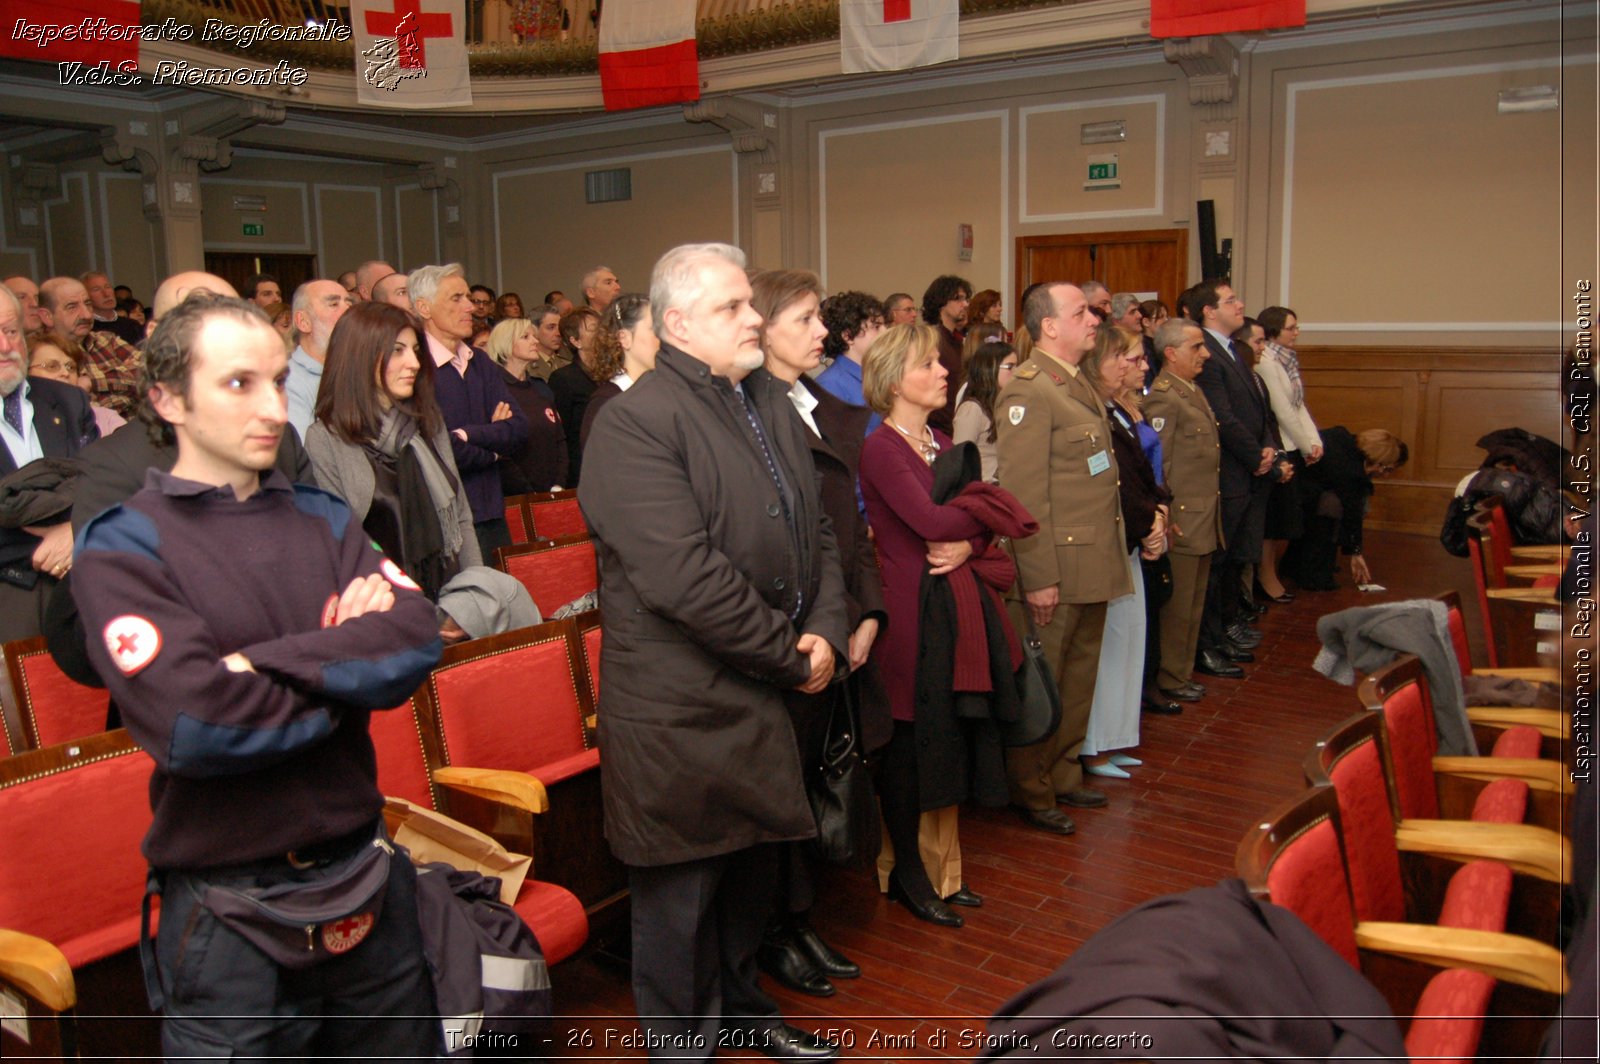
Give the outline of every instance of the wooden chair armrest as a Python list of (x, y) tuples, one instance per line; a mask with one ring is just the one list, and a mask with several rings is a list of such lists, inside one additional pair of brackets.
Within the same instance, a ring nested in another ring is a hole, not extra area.
[(1548, 562), (1541, 563), (1515, 564), (1505, 566), (1504, 571), (1507, 576), (1528, 579), (1535, 579), (1539, 577), (1551, 575), (1557, 576), (1561, 575), (1563, 567), (1560, 563)]
[(533, 775), (511, 771), (455, 766), (446, 766), (432, 770), (432, 778), (438, 783), (458, 787), (471, 793), (490, 798), (531, 813), (545, 813), (550, 807), (545, 785)]
[(1534, 790), (1570, 795), (1574, 787), (1565, 767), (1560, 762), (1537, 758), (1469, 757), (1433, 757), (1432, 762), (1435, 774), (1453, 775), (1490, 782), (1503, 778), (1523, 779)]
[(1483, 972), (1497, 979), (1557, 995), (1567, 991), (1567, 978), (1562, 954), (1552, 946), (1520, 936), (1505, 933), (1390, 922), (1363, 921), (1356, 924), (1355, 935), (1358, 948), (1405, 957), (1439, 967), (1469, 968)]
[(1570, 716), (1558, 710), (1542, 708), (1505, 706), (1469, 706), (1466, 711), (1470, 722), (1501, 728), (1528, 726), (1538, 729), (1542, 736), (1559, 739), (1570, 738)]
[(1563, 561), (1567, 556), (1569, 548), (1562, 544), (1530, 544), (1513, 546), (1509, 550), (1513, 557), (1525, 559), (1532, 561)]
[(1541, 683), (1560, 684), (1559, 670), (1552, 667), (1529, 667), (1475, 668), (1471, 670), (1471, 675), (1481, 677), (1493, 677), (1509, 679), (1520, 679), (1532, 683)]
[(73, 1008), (76, 1004), (75, 979), (69, 963), (59, 949), (47, 940), (18, 931), (0, 929), (0, 978), (23, 990), (47, 1008), (59, 1013)]
[(1429, 854), (1463, 862), (1482, 859), (1498, 860), (1518, 872), (1559, 883), (1570, 882), (1571, 852), (1570, 842), (1554, 830), (1527, 824), (1507, 824), (1454, 820), (1405, 819), (1396, 827), (1395, 840), (1399, 851)]
[[(1558, 604), (1554, 596), (1554, 587), (1505, 587), (1487, 589), (1486, 594), (1489, 599), (1520, 602), (1556, 607)], [(1545, 575), (1541, 573), (1534, 575)]]

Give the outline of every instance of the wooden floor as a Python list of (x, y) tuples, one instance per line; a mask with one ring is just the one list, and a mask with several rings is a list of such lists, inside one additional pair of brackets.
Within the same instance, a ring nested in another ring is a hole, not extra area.
[[(1312, 671), (1318, 617), (1340, 609), (1458, 589), (1465, 601), (1476, 656), (1483, 652), (1468, 561), (1447, 556), (1433, 537), (1368, 533), (1367, 552), (1375, 577), (1389, 592), (1301, 594), (1293, 603), (1272, 609), (1261, 623), (1264, 639), (1244, 680), (1203, 679), (1211, 693), (1176, 717), (1142, 717), (1141, 767), (1129, 781), (1094, 780), (1112, 799), (1107, 810), (1072, 811), (1078, 834), (1062, 839), (1027, 828), (1009, 811), (962, 811), (961, 835), (966, 880), (986, 901), (980, 910), (963, 910), (966, 927), (948, 930), (921, 922), (879, 894), (866, 872), (837, 871), (825, 885), (813, 921), (829, 942), (862, 965), (862, 978), (838, 981), (838, 995), (822, 1000), (770, 987), (790, 1022), (843, 1033), (852, 1059), (971, 1058), (985, 1018), (1014, 993), (1051, 971), (1086, 939), (1126, 909), (1156, 896), (1211, 884), (1232, 874), (1235, 845), (1256, 817), (1303, 787), (1299, 764), (1316, 737), (1358, 708), (1353, 688), (1340, 686)], [(624, 1060), (646, 1056), (622, 1042), (639, 1034), (625, 970), (581, 956), (552, 973), (560, 1020), (550, 1056)]]

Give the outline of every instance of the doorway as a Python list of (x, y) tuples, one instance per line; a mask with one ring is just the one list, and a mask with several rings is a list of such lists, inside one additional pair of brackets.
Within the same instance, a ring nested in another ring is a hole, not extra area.
[(312, 255), (209, 252), (205, 252), (205, 270), (231, 282), (237, 291), (243, 292), (246, 280), (256, 273), (268, 273), (277, 279), (285, 302), (289, 302), (295, 289), (306, 281), (317, 278), (316, 257)]
[(1040, 281), (1067, 281), (1075, 283), (1092, 279), (1102, 282), (1113, 292), (1152, 293), (1175, 313), (1177, 296), (1187, 287), (1187, 229), (1166, 229), (1019, 237), (1016, 242), (1016, 276), (1019, 294), (1027, 285)]

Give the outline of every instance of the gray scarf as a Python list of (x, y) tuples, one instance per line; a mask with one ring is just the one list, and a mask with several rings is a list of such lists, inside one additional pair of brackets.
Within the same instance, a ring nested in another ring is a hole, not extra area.
[(460, 556), (463, 541), (459, 510), (464, 504), (455, 481), (443, 466), (426, 439), (420, 434), (416, 420), (409, 411), (393, 405), (385, 412), (373, 448), (390, 459), (398, 459), (401, 448), (410, 448), (416, 457), (439, 521), (444, 555), (452, 557)]

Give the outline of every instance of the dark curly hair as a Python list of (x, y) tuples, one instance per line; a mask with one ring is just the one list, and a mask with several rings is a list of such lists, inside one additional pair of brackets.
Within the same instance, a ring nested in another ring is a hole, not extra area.
[(884, 305), (868, 293), (850, 290), (829, 297), (821, 304), (820, 317), (828, 331), (824, 341), (824, 353), (832, 359), (842, 357), (852, 340), (875, 319), (883, 325), (886, 314)]
[(964, 294), (970, 299), (972, 292), (972, 285), (966, 280), (956, 275), (942, 275), (937, 277), (930, 283), (923, 296), (921, 306), (922, 319), (928, 324), (936, 326), (941, 324), (940, 312), (947, 303)]
[(633, 330), (650, 310), (650, 303), (647, 295), (640, 293), (625, 293), (618, 296), (600, 317), (598, 326), (591, 340), (594, 353), (594, 363), (590, 374), (598, 383), (610, 380), (625, 368), (625, 353), (618, 334)]

